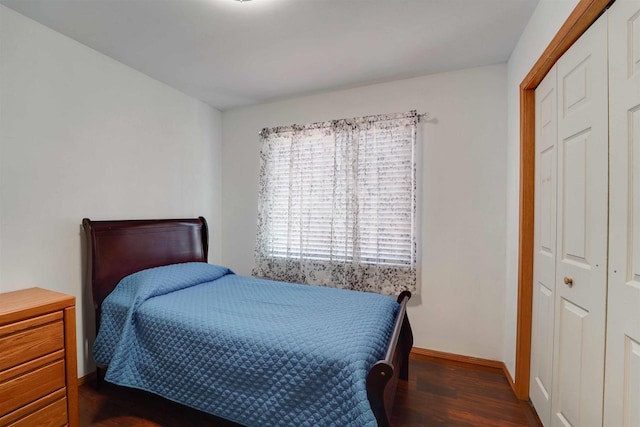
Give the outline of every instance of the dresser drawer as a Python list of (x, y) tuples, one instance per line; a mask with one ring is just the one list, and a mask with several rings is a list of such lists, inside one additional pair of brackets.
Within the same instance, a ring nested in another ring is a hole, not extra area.
[(67, 405), (68, 403), (67, 399), (66, 388), (64, 388), (47, 395), (3, 416), (0, 416), (0, 426), (23, 426), (27, 427), (36, 426), (47, 426), (54, 425), (61, 426), (68, 423)]
[(64, 346), (64, 327), (61, 313), (57, 312), (0, 327), (0, 367), (0, 371), (4, 370), (63, 348)]
[(19, 376), (0, 383), (0, 414), (6, 414), (57, 390), (65, 387), (65, 371), (64, 360), (58, 360)]
[(67, 401), (64, 397), (56, 401), (27, 416), (16, 421), (14, 423), (8, 424), (8, 427), (31, 427), (35, 426), (42, 427), (61, 427), (67, 425)]

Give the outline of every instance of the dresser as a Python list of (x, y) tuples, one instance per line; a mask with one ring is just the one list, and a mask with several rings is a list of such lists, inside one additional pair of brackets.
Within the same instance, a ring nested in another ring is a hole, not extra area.
[(24, 427), (31, 426), (78, 426), (77, 361), (75, 323), (75, 297), (39, 288), (31, 288), (12, 292), (0, 294), (0, 426)]

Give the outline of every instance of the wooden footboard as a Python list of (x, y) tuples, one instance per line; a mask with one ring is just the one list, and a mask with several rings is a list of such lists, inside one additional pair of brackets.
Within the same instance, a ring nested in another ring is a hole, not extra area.
[(390, 426), (391, 413), (398, 379), (408, 380), (408, 368), (409, 356), (413, 343), (413, 337), (409, 321), (406, 312), (406, 306), (411, 296), (410, 291), (402, 291), (397, 300), (400, 305), (387, 351), (384, 359), (376, 362), (367, 375), (367, 390), (368, 398), (377, 421), (379, 427), (386, 427)]

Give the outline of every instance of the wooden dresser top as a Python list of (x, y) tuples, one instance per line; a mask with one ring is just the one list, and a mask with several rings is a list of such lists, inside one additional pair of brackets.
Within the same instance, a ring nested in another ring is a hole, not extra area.
[(61, 310), (75, 305), (75, 297), (71, 295), (61, 293), (40, 288), (35, 287), (26, 289), (4, 293), (0, 293), (0, 325), (13, 322), (17, 320), (54, 311)]

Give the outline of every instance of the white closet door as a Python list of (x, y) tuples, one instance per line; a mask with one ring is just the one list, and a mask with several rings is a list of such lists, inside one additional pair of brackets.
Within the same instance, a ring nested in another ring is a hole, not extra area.
[(534, 290), (533, 295), (530, 398), (535, 409), (544, 426), (549, 426), (551, 421), (551, 405), (554, 323), (554, 314), (556, 251), (556, 205), (557, 183), (557, 112), (556, 89), (556, 67), (554, 67), (535, 90), (536, 106), (536, 120), (535, 133), (536, 148), (535, 171), (534, 268)]
[(610, 252), (608, 296), (607, 355), (605, 398), (605, 426), (622, 427), (640, 426), (640, 1), (618, 0), (609, 10), (610, 146)]
[(552, 426), (602, 426), (607, 269), (608, 135), (607, 25), (606, 15), (597, 20), (563, 56), (557, 63), (558, 103), (558, 189), (557, 244), (554, 363), (554, 383), (552, 395)]

